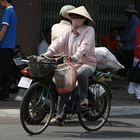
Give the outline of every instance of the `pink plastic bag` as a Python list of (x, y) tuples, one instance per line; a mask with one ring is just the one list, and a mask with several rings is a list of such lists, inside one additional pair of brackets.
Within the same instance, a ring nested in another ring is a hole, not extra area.
[(58, 94), (67, 94), (71, 92), (75, 89), (76, 85), (76, 73), (74, 67), (71, 63), (66, 63), (58, 65), (56, 70), (55, 71), (54, 78), (55, 76), (55, 82), (57, 89)]

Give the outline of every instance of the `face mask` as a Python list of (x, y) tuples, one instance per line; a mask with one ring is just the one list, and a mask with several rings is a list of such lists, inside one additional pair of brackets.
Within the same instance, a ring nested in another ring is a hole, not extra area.
[(72, 24), (75, 28), (79, 28), (78, 27), (82, 26), (85, 20), (86, 19), (72, 19)]

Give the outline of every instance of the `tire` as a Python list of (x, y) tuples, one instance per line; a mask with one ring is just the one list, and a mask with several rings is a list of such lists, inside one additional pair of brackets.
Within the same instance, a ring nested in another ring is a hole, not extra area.
[(47, 88), (46, 88), (38, 82), (34, 83), (33, 83), (30, 87), (25, 93), (25, 95), (21, 103), (20, 112), (20, 117), (21, 123), (23, 127), (26, 132), (32, 135), (36, 135), (42, 133), (47, 127), (48, 126), (52, 116), (54, 108), (54, 105), (52, 95), (49, 91), (49, 87)]
[[(78, 114), (79, 121), (83, 128), (89, 131), (96, 131), (103, 127), (107, 120), (109, 116), (111, 108), (111, 95), (108, 87), (103, 83), (99, 82), (95, 82), (94, 80), (90, 79), (89, 82), (89, 87), (88, 96), (89, 104), (87, 108), (81, 110)], [(99, 93), (96, 93), (97, 89), (98, 86), (99, 88)]]

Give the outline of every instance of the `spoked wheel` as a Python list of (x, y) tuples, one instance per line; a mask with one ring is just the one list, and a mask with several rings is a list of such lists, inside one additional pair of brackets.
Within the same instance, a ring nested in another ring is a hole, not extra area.
[(94, 131), (98, 130), (103, 127), (107, 120), (109, 116), (111, 108), (111, 95), (107, 86), (102, 83), (99, 83), (92, 80), (90, 80), (89, 84), (89, 88), (88, 97), (89, 103), (88, 107), (80, 110), (78, 114), (79, 121), (83, 127), (85, 129), (89, 131)]
[(28, 89), (27, 90), (23, 99), (21, 103), (20, 113), (20, 117), (21, 123), (26, 132), (32, 135), (39, 134), (43, 132), (47, 127), (48, 126), (53, 113), (53, 101), (52, 94), (49, 93), (49, 87), (48, 89), (43, 87), (39, 82), (32, 84), (30, 88)]

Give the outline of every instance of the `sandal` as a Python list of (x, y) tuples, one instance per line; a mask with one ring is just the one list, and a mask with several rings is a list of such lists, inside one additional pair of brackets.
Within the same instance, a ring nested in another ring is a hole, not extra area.
[(64, 122), (62, 119), (52, 118), (50, 122), (51, 125), (56, 125), (61, 126), (65, 123)]

